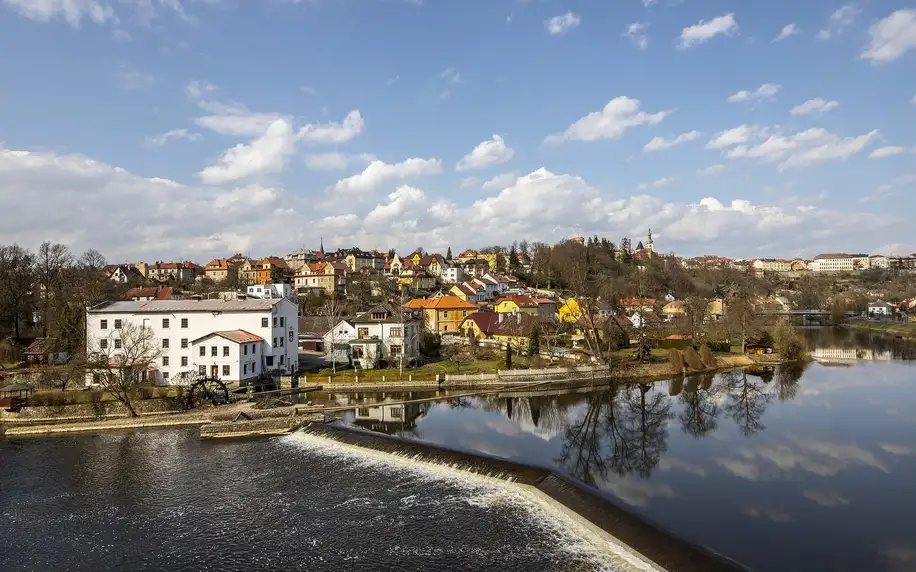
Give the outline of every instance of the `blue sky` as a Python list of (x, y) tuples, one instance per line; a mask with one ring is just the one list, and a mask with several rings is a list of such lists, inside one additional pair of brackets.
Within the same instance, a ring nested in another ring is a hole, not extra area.
[(916, 250), (916, 233), (907, 220), (916, 203), (916, 11), (907, 1), (736, 2), (732, 0), (619, 0), (612, 2), (541, 0), (321, 0), (252, 2), (215, 0), (0, 0), (0, 51), (0, 94), (0, 242), (34, 246), (44, 239), (67, 241), (76, 251), (94, 246), (113, 259), (202, 258), (238, 250), (254, 255), (280, 254), (323, 238), (332, 247), (460, 249), (520, 239), (554, 241), (577, 234), (641, 238), (651, 224), (659, 249), (686, 255), (715, 253), (739, 257), (813, 255), (820, 251)]

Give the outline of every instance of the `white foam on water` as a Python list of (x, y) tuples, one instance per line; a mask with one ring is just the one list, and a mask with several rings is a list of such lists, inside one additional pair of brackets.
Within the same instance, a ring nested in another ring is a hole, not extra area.
[(461, 487), (468, 494), (460, 497), (443, 497), (442, 502), (460, 501), (479, 508), (493, 508), (499, 506), (510, 506), (524, 510), (528, 515), (531, 523), (556, 538), (558, 548), (571, 556), (587, 562), (598, 570), (612, 572), (666, 572), (662, 568), (598, 527), (580, 517), (557, 501), (533, 487), (516, 483), (502, 473), (481, 474), (464, 470), (456, 463), (437, 463), (420, 454), (398, 454), (350, 444), (302, 431), (279, 438), (284, 442), (309, 452), (337, 458), (363, 467), (384, 471), (393, 471), (403, 478), (406, 469), (413, 478), (442, 482)]

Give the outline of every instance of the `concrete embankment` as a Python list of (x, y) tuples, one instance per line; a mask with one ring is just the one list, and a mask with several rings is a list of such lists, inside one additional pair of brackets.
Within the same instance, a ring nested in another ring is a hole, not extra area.
[(647, 559), (653, 565), (636, 567), (643, 570), (660, 569), (675, 572), (734, 572), (747, 570), (741, 566), (704, 548), (696, 546), (631, 513), (595, 490), (562, 475), (545, 468), (518, 463), (486, 455), (462, 452), (438, 446), (365, 431), (337, 424), (316, 424), (305, 427), (300, 433), (312, 438), (325, 439), (337, 445), (364, 450), (369, 454), (384, 454), (410, 463), (443, 466), (493, 479), (500, 479), (524, 488), (544, 501), (563, 508), (577, 525), (605, 534), (609, 543), (629, 551), (634, 560)]

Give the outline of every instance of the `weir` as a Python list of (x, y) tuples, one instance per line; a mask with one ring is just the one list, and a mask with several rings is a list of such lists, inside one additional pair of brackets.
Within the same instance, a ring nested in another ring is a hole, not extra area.
[(381, 455), (415, 465), (423, 465), (473, 474), (490, 481), (503, 481), (506, 485), (523, 488), (541, 503), (561, 513), (576, 526), (586, 530), (602, 540), (607, 551), (613, 554), (616, 569), (679, 572), (736, 572), (748, 569), (705, 548), (694, 545), (631, 513), (586, 485), (546, 468), (518, 463), (487, 455), (470, 453), (371, 432), (337, 423), (312, 423), (297, 432), (308, 438), (331, 440), (352, 451), (362, 450), (365, 455)]

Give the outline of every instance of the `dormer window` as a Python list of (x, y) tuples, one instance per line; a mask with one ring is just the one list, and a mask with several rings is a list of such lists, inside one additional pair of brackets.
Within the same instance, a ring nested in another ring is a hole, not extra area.
[(386, 313), (372, 313), (370, 317), (374, 320), (383, 320), (387, 317)]

